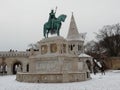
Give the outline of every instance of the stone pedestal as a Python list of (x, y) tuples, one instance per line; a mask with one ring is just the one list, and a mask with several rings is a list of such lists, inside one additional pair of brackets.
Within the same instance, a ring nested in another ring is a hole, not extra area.
[[(87, 77), (89, 73), (88, 74), (87, 70), (82, 67), (84, 69), (81, 71), (79, 71), (79, 57), (72, 54), (68, 53), (68, 45), (67, 40), (62, 37), (61, 37), (55, 36), (57, 37), (46, 38), (40, 41), (39, 44), (39, 54), (35, 54), (29, 58), (30, 60), (30, 72), (28, 73), (17, 73), (17, 75), (16, 80), (20, 81), (29, 82), (45, 82), (47, 83), (68, 82), (83, 81), (88, 79), (91, 77)], [(85, 66), (84, 64), (83, 66)]]

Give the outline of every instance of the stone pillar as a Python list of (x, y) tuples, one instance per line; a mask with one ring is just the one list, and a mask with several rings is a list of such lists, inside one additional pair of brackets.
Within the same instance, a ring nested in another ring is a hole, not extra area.
[(41, 43), (39, 46), (39, 52), (41, 55)]
[(57, 53), (60, 54), (61, 53), (60, 49), (60, 45), (61, 44), (57, 43)]
[(9, 63), (7, 65), (7, 73), (8, 75), (12, 75), (13, 74), (12, 71), (13, 67), (12, 69), (12, 65), (13, 64)]
[(58, 57), (59, 65), (60, 69), (59, 72), (62, 73), (64, 68), (63, 66), (64, 60), (64, 58), (62, 57)]
[(50, 48), (50, 43), (47, 44), (48, 48), (48, 52), (46, 53), (50, 54), (51, 53)]
[(35, 62), (37, 60), (33, 59), (30, 59), (29, 68), (29, 72), (32, 73), (36, 72), (35, 65), (36, 65)]
[(69, 53), (69, 50), (68, 43), (66, 43), (66, 53)]
[(28, 63), (24, 62), (23, 61), (22, 72), (27, 72), (27, 64)]

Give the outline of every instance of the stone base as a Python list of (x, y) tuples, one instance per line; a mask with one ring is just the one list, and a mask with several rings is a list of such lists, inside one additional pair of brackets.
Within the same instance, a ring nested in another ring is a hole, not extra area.
[(90, 77), (88, 78), (86, 78), (86, 73), (63, 73), (65, 74), (61, 73), (50, 73), (46, 74), (48, 73), (41, 73), (43, 74), (39, 73), (41, 74), (34, 73), (36, 74), (30, 73), (18, 73), (16, 76), (16, 80), (22, 82), (37, 83), (60, 83), (75, 82), (84, 81), (90, 79)]
[(90, 77), (88, 69), (85, 62), (84, 61), (80, 61), (78, 56), (73, 54), (70, 54), (69, 51), (68, 44), (67, 40), (62, 37), (52, 37), (50, 38), (46, 38), (42, 40), (38, 43), (39, 49), (39, 53), (35, 53), (29, 57), (29, 73), (21, 73), (23, 72), (17, 73), (16, 80), (19, 81), (23, 82), (40, 83), (60, 83), (73, 82), (84, 81), (90, 79)]

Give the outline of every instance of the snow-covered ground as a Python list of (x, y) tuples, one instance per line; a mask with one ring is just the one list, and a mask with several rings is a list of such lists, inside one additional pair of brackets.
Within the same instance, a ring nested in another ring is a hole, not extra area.
[(15, 75), (13, 76), (14, 75), (10, 76), (0, 76), (0, 90), (120, 90), (120, 72), (119, 70), (115, 71), (114, 71), (110, 70), (112, 71), (108, 71), (107, 70), (106, 75), (102, 75), (99, 73), (96, 75), (91, 74), (92, 79), (87, 81), (80, 82), (66, 83), (22, 83), (15, 80), (16, 76)]

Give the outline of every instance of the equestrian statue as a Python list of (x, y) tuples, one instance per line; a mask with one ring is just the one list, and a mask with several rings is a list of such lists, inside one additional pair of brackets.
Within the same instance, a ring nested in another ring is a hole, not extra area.
[(43, 33), (45, 38), (49, 38), (48, 37), (49, 32), (52, 36), (52, 34), (56, 34), (57, 32), (57, 36), (59, 36), (59, 32), (62, 24), (62, 22), (64, 22), (66, 18), (66, 15), (62, 14), (57, 18), (55, 17), (56, 11), (54, 13), (54, 10), (51, 10), (50, 14), (49, 12), (49, 16), (48, 23), (47, 21), (44, 25), (44, 28)]

